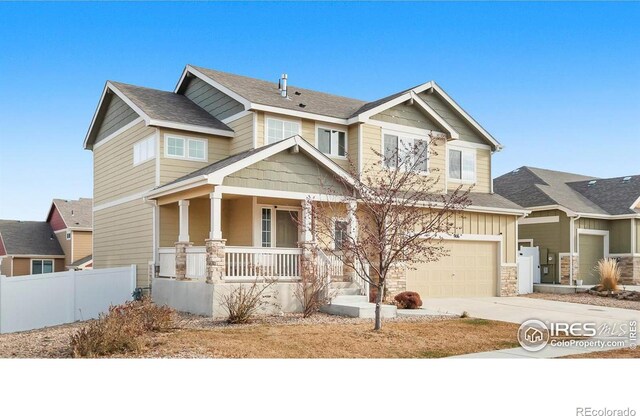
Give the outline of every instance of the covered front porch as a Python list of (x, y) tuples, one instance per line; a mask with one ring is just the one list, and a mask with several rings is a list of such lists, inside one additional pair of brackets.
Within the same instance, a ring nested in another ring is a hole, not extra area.
[[(332, 280), (353, 281), (353, 276), (344, 267), (340, 258), (341, 254), (328, 247), (319, 248), (311, 230), (311, 204), (302, 195), (295, 197), (276, 197), (252, 194), (249, 190), (235, 189), (226, 191), (224, 186), (210, 186), (186, 193), (179, 193), (157, 200), (157, 218), (156, 222), (158, 237), (156, 277), (184, 280), (201, 280), (208, 283), (241, 282), (261, 280), (296, 281), (300, 279), (302, 256), (313, 257), (319, 272)], [(348, 212), (350, 208), (345, 204), (344, 211)]]

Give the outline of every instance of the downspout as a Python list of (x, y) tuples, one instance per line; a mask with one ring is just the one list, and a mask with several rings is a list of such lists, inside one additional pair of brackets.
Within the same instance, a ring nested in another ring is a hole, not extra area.
[(570, 265), (570, 274), (569, 279), (570, 277), (569, 283), (572, 287), (574, 280), (574, 261), (573, 263), (575, 248), (575, 220), (579, 219), (581, 215), (577, 214), (573, 217), (571, 217), (570, 226), (570, 251), (569, 255)]

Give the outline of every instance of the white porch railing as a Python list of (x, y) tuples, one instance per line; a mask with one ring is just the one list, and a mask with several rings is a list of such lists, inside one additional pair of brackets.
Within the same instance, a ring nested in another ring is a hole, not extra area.
[(206, 279), (207, 272), (206, 265), (206, 247), (202, 246), (197, 246), (193, 247), (188, 247), (186, 250), (186, 277), (194, 279)]
[(175, 270), (176, 270), (175, 263), (175, 254), (176, 250), (175, 247), (162, 247), (158, 249), (160, 270), (159, 271), (159, 275), (162, 277), (176, 277)]
[(248, 279), (265, 278), (296, 278), (300, 277), (300, 263), (301, 249), (295, 248), (277, 248), (247, 247), (227, 246), (225, 249), (225, 256), (226, 268), (225, 272), (226, 278), (244, 278)]

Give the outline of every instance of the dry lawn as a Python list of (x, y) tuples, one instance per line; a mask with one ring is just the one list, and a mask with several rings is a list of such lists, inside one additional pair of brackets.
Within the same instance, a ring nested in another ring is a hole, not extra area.
[(316, 324), (280, 325), (259, 325), (224, 327), (201, 329), (180, 329), (175, 332), (155, 335), (147, 349), (140, 354), (126, 357), (193, 357), (248, 358), (436, 358), (469, 353), (517, 347), (516, 333), (518, 325), (508, 323), (468, 318), (464, 319), (412, 321), (388, 321), (383, 323), (383, 330), (378, 333), (372, 331), (372, 322)]

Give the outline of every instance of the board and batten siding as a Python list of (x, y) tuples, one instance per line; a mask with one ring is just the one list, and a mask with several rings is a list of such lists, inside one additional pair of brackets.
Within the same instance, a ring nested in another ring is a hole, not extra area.
[(128, 266), (134, 263), (137, 267), (137, 286), (144, 287), (149, 286), (148, 273), (148, 263), (153, 260), (153, 207), (141, 199), (94, 211), (93, 262), (94, 269)]
[(256, 116), (253, 112), (226, 124), (234, 130), (234, 136), (231, 140), (230, 145), (230, 155), (232, 155), (252, 149), (254, 145), (253, 141), (254, 119)]
[[(160, 131), (160, 144), (159, 148), (160, 162), (160, 181), (159, 185), (165, 184), (209, 165), (213, 163), (229, 156), (230, 138), (201, 134), (186, 133), (186, 132), (162, 128)], [(165, 137), (172, 135), (190, 138), (207, 140), (208, 154), (208, 161), (197, 161), (165, 157)]]
[(93, 240), (91, 231), (72, 231), (73, 250), (72, 257), (72, 262), (74, 262), (92, 254), (93, 250)]
[(99, 205), (151, 189), (155, 186), (155, 159), (150, 160), (136, 166), (133, 165), (133, 147), (135, 143), (156, 133), (155, 128), (145, 126), (142, 121), (103, 145), (93, 150), (94, 160), (94, 207)]
[(516, 229), (517, 217), (512, 215), (505, 215), (484, 213), (468, 212), (464, 212), (455, 216), (455, 226), (462, 234), (502, 236), (503, 240), (501, 258), (503, 263), (515, 264), (517, 252)]
[(613, 220), (609, 221), (609, 229), (610, 233), (609, 244), (610, 245), (609, 250), (610, 253), (631, 253), (631, 219), (626, 219), (624, 220)]
[(238, 113), (244, 110), (244, 106), (240, 103), (212, 86), (204, 81), (196, 77), (191, 77), (183, 94), (192, 101), (217, 119), (222, 120)]
[(109, 93), (110, 98), (98, 131), (96, 135), (96, 143), (130, 123), (139, 117), (137, 113), (115, 94)]
[(343, 187), (336, 179), (321, 166), (301, 153), (292, 154), (287, 151), (283, 151), (232, 174), (225, 178), (223, 184), (229, 186), (308, 193), (324, 193), (329, 188), (335, 189), (337, 193)]

